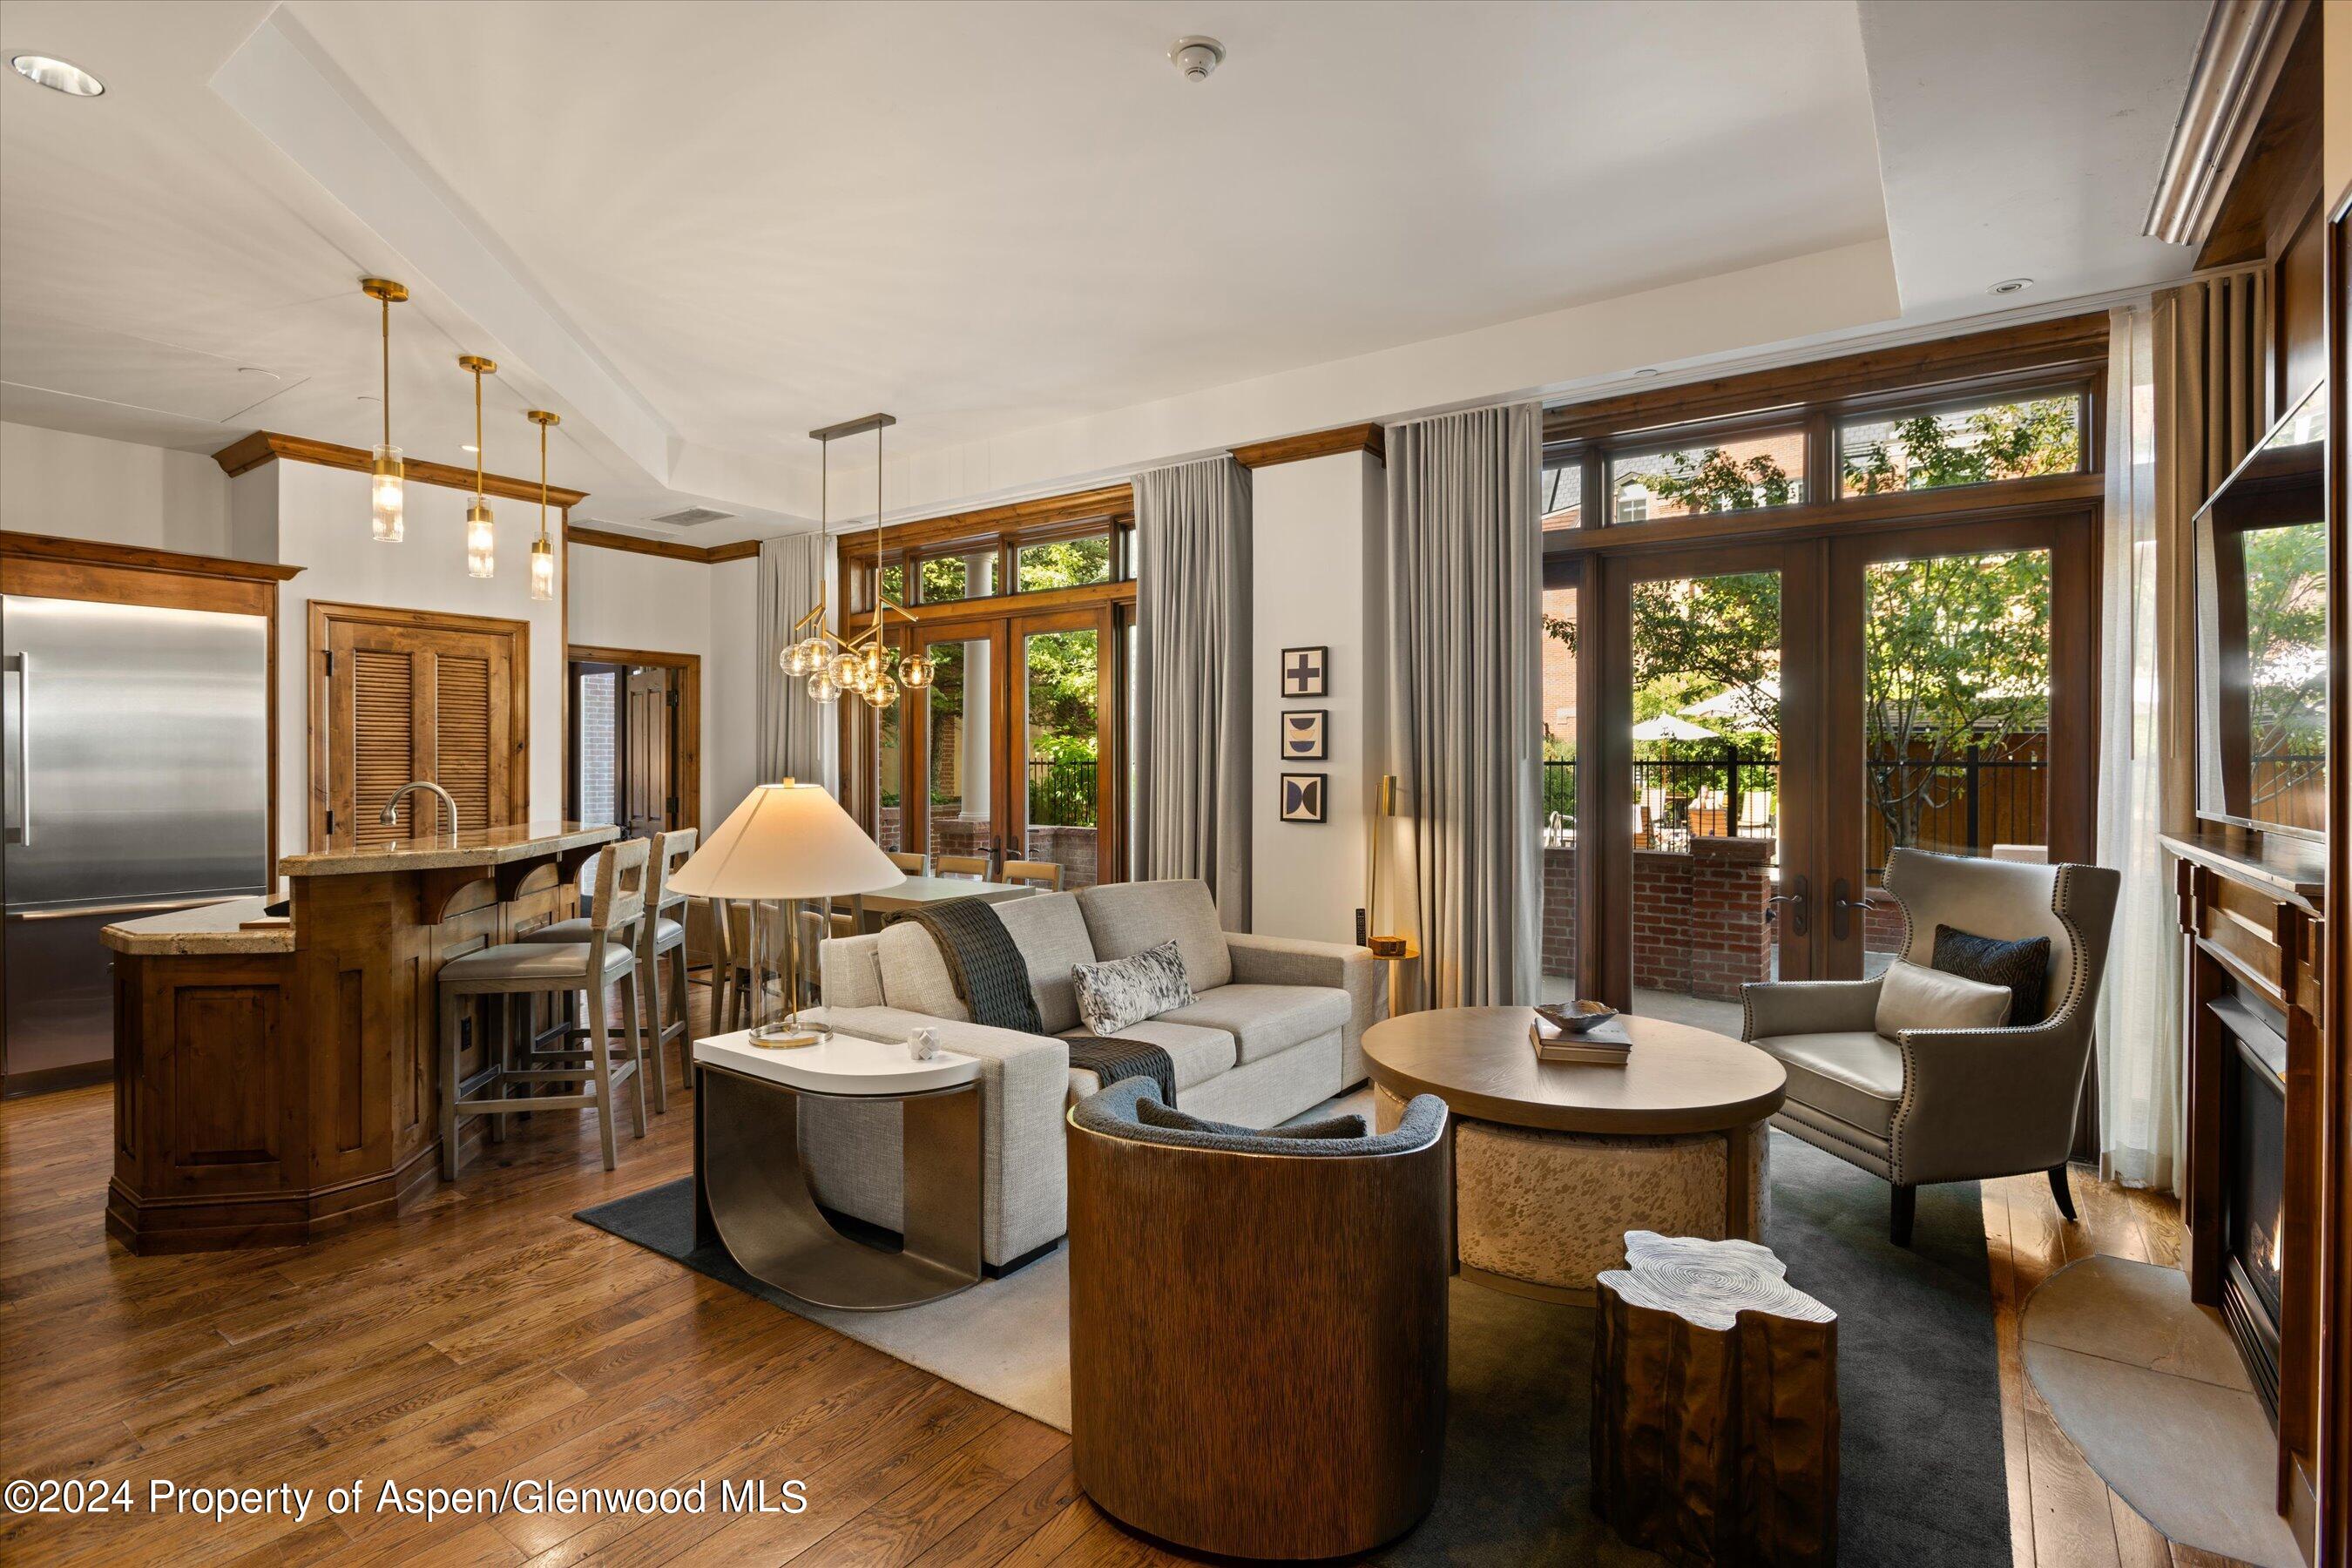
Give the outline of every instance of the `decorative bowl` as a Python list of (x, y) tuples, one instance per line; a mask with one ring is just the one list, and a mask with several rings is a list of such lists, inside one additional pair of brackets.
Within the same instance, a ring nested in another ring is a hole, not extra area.
[(1617, 1016), (1617, 1009), (1597, 1001), (1577, 1000), (1564, 1004), (1542, 1005), (1534, 1009), (1538, 1014), (1567, 1034), (1582, 1034)]

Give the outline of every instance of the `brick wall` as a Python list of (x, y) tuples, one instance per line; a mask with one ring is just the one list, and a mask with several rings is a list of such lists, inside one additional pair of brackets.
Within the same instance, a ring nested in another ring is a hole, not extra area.
[(580, 732), (576, 742), (579, 759), (579, 820), (593, 824), (617, 822), (615, 799), (618, 781), (615, 745), (618, 678), (613, 671), (600, 671), (581, 678), (580, 704)]
[(1885, 892), (1874, 889), (1869, 893), (1866, 915), (1866, 948), (1873, 952), (1901, 953), (1905, 934), (1905, 920), (1899, 905)]
[[(1065, 890), (1095, 885), (1098, 879), (1096, 829), (1088, 826), (1034, 826), (1027, 831), (1025, 858), (1055, 862), (1065, 868)], [(935, 816), (931, 824), (930, 854), (976, 855), (992, 836), (987, 819)], [(878, 813), (877, 841), (885, 849), (897, 850), (903, 848), (903, 832), (899, 807), (882, 807)]]
[[(1767, 869), (1773, 845), (1765, 839), (1696, 837), (1690, 853), (1643, 850), (1633, 852), (1633, 981), (1634, 986), (1735, 1001), (1743, 984), (1770, 978), (1772, 928), (1767, 919), (1771, 886)], [(1575, 889), (1576, 848), (1562, 847), (1544, 850), (1542, 969), (1547, 975), (1572, 976), (1580, 925)]]

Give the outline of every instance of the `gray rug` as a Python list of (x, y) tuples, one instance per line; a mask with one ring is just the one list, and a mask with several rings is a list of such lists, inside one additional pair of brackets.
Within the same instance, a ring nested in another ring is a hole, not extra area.
[[(1969, 1183), (1922, 1190), (1912, 1249), (1886, 1241), (1886, 1184), (1798, 1141), (1775, 1133), (1771, 1149), (1772, 1216), (1767, 1237), (1798, 1285), (1838, 1310), (1842, 1408), (1841, 1563), (1920, 1568), (2008, 1568), (2011, 1552), (1992, 1306), (1979, 1188)], [(1586, 1499), (1587, 1400), (1592, 1334), (1590, 1310), (1539, 1303), (1456, 1282), (1451, 1294), (1450, 1414), (1442, 1494), (1430, 1518), (1376, 1560), (1398, 1564), (1649, 1563), (1659, 1560), (1626, 1546), (1590, 1513)], [(690, 1184), (683, 1179), (583, 1212), (579, 1218), (1066, 1431), (1066, 1254), (1061, 1250), (1010, 1277), (908, 1313), (849, 1314), (803, 1309), (744, 1275), (722, 1251), (690, 1252)]]

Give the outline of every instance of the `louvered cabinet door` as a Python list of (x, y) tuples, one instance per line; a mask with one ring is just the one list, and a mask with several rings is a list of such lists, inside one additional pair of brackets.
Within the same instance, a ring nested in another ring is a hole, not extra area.
[(314, 835), (334, 847), (375, 845), (444, 831), (439, 799), (429, 792), (414, 792), (402, 800), (394, 823), (379, 822), (383, 806), (402, 786), (415, 780), (437, 783), (456, 799), (459, 828), (469, 831), (523, 820), (526, 736), (520, 680), (524, 657), (519, 635), (450, 629), (388, 618), (413, 613), (355, 609), (322, 616), (317, 632), (325, 666), (323, 758), (314, 735), (314, 765), (324, 761), (323, 779), (314, 778)]

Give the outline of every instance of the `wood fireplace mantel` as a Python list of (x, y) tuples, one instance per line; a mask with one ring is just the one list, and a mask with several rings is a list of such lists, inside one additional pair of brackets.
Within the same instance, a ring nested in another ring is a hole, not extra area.
[[(2179, 928), (2182, 936), (2188, 1138), (2183, 1211), (2191, 1299), (2221, 1312), (2274, 1416), (2279, 1438), (2277, 1506), (2309, 1551), (2315, 1529), (2318, 1346), (2318, 1123), (2326, 939), (2324, 843), (2219, 829), (2159, 839), (2175, 859)], [(2230, 1251), (2228, 1173), (2234, 1074), (2243, 1060), (2277, 1078), (2285, 1102), (2285, 1153), (2278, 1237), (2280, 1301), (2275, 1322)]]

